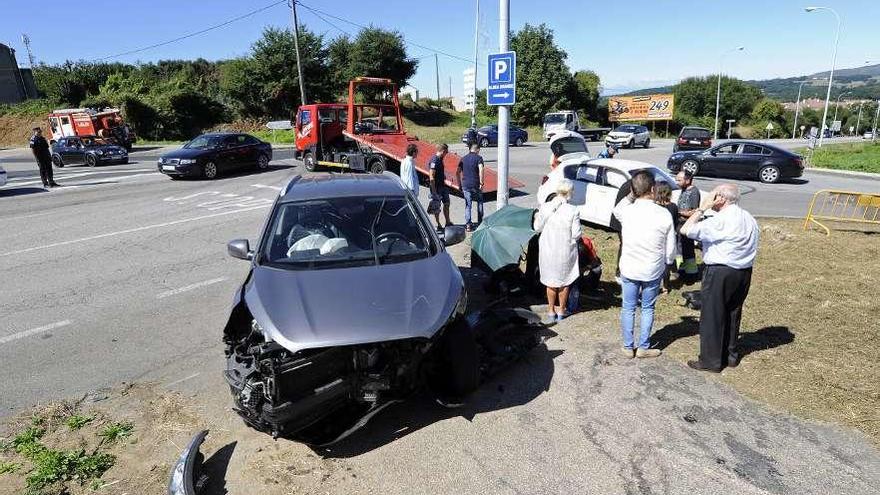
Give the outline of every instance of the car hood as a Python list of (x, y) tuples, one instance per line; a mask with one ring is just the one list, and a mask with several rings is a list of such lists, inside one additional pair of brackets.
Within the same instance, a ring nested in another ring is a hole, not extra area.
[(447, 253), (442, 252), (434, 257), (415, 261), (377, 266), (316, 270), (287, 270), (257, 265), (245, 289), (245, 302), (266, 336), (293, 352), (305, 349), (415, 338), (430, 338), (445, 324), (455, 311), (464, 289), (461, 274)]
[(176, 158), (182, 159), (191, 158), (195, 158), (206, 155), (215, 150), (211, 149), (201, 149), (179, 148), (181, 149), (174, 150), (168, 153), (161, 155), (161, 158), (165, 159)]

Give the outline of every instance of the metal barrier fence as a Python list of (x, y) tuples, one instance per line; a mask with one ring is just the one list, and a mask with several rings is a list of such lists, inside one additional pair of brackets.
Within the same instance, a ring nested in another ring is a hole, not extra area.
[(811, 223), (820, 226), (830, 237), (830, 230), (822, 221), (858, 223), (873, 225), (880, 225), (880, 193), (865, 193), (848, 191), (826, 190), (820, 190), (814, 194), (804, 223), (804, 230), (808, 229)]

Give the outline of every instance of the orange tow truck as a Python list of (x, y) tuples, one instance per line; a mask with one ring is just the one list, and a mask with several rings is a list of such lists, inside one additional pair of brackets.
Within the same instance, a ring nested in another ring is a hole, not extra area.
[[(367, 77), (359, 77), (349, 82), (348, 103), (322, 103), (303, 105), (298, 109), (294, 125), (296, 136), (296, 157), (303, 161), (307, 170), (312, 171), (322, 168), (348, 170), (373, 173), (381, 173), (387, 170), (398, 172), (400, 163), (404, 158), (408, 144), (414, 144), (420, 149), (415, 168), (425, 177), (429, 172), (427, 163), (436, 151), (436, 145), (406, 134), (399, 106), (397, 86), (390, 79)], [(444, 159), (446, 182), (448, 187), (458, 190), (459, 186), (454, 180), (460, 156), (450, 152)], [(497, 174), (495, 170), (486, 166), (484, 192), (493, 192), (497, 190)], [(521, 188), (524, 184), (512, 178), (508, 180), (509, 188)]]

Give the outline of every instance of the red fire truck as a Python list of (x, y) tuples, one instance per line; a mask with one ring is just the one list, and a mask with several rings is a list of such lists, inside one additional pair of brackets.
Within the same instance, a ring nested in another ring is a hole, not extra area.
[[(391, 80), (382, 78), (362, 77), (350, 81), (348, 103), (320, 103), (301, 106), (298, 110), (294, 126), (296, 134), (296, 157), (302, 160), (309, 172), (321, 168), (332, 168), (377, 173), (387, 170), (399, 172), (399, 165), (405, 156), (408, 144), (415, 144), (419, 150), (416, 166), (418, 172), (425, 176), (429, 173), (427, 163), (436, 151), (435, 145), (406, 134), (399, 106), (397, 87)], [(455, 190), (459, 188), (454, 179), (460, 156), (449, 152), (443, 160), (447, 185)], [(484, 192), (497, 191), (497, 173), (492, 169), (486, 166)], [(522, 183), (514, 179), (509, 179), (509, 188), (523, 187)]]
[(78, 108), (74, 109), (57, 109), (48, 115), (49, 129), (49, 140), (56, 140), (62, 137), (75, 136), (96, 136), (114, 141), (130, 151), (136, 139), (135, 134), (123, 120), (119, 110), (114, 108), (106, 108), (102, 110), (97, 110), (89, 108)]

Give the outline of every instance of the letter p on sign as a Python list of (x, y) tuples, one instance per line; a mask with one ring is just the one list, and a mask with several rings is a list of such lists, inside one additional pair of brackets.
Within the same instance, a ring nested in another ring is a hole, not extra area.
[(499, 81), (503, 80), (502, 76), (505, 75), (508, 69), (508, 63), (506, 59), (498, 59), (494, 61), (494, 75), (493, 79)]

